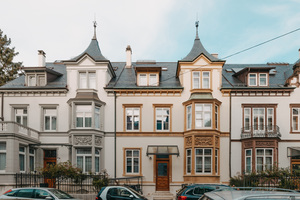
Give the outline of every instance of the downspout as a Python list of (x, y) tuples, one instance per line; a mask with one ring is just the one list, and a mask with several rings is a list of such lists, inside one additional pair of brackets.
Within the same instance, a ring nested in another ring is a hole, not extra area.
[(117, 161), (116, 156), (116, 142), (117, 144), (116, 139), (116, 112), (117, 114), (116, 109), (116, 97), (117, 99), (116, 94), (116, 93), (114, 90), (114, 178), (116, 178), (116, 165), (117, 167), (116, 163), (116, 159)]
[(232, 102), (231, 89), (230, 92), (230, 111), (229, 116), (230, 114), (229, 119), (229, 133), (230, 131), (229, 135), (230, 133), (229, 148), (229, 176), (231, 179), (231, 170), (232, 172), (231, 168), (232, 164), (231, 156), (232, 152), (231, 145), (231, 138), (232, 140), (231, 136), (232, 138), (231, 130), (232, 132), (231, 128), (232, 130), (231, 126), (232, 106)]
[(4, 106), (4, 94), (2, 91), (1, 95), (2, 93), (1, 100), (1, 120), (4, 121), (4, 110), (3, 112)]

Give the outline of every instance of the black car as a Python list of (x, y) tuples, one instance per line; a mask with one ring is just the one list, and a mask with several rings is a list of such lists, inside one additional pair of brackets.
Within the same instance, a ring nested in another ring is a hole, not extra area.
[(176, 200), (198, 200), (204, 193), (219, 189), (223, 189), (230, 188), (229, 186), (221, 184), (192, 184), (190, 185), (186, 185), (181, 188), (177, 193), (176, 196)]

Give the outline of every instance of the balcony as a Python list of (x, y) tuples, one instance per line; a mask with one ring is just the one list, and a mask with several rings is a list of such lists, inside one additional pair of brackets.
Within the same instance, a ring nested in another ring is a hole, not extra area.
[(18, 123), (10, 121), (3, 121), (1, 122), (0, 123), (0, 136), (6, 134), (16, 134), (16, 135), (28, 137), (32, 139), (39, 140), (39, 132), (35, 130), (28, 127), (22, 125)]
[(280, 138), (281, 136), (280, 131), (278, 126), (274, 125), (255, 125), (257, 126), (253, 126), (243, 127), (241, 130), (241, 139), (256, 138)]

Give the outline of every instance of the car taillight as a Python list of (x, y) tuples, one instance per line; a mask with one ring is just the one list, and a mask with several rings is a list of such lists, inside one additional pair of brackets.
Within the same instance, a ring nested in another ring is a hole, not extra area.
[(188, 198), (185, 196), (179, 196), (177, 200), (186, 200)]
[(98, 196), (97, 198), (96, 196), (96, 200), (99, 200)]
[(7, 191), (3, 194), (6, 194), (12, 191), (11, 189)]

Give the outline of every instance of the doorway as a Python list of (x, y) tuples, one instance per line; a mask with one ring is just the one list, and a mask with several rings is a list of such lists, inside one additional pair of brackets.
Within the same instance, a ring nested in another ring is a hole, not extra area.
[[(46, 168), (48, 166), (52, 166), (56, 165), (57, 160), (56, 157), (56, 150), (44, 150), (44, 168)], [(55, 188), (55, 178), (51, 177), (45, 177), (44, 179), (44, 183), (48, 184), (48, 187), (53, 188)]]
[(156, 158), (156, 191), (169, 191), (169, 173), (170, 175), (169, 168), (170, 168), (169, 163), (169, 155), (157, 155)]

